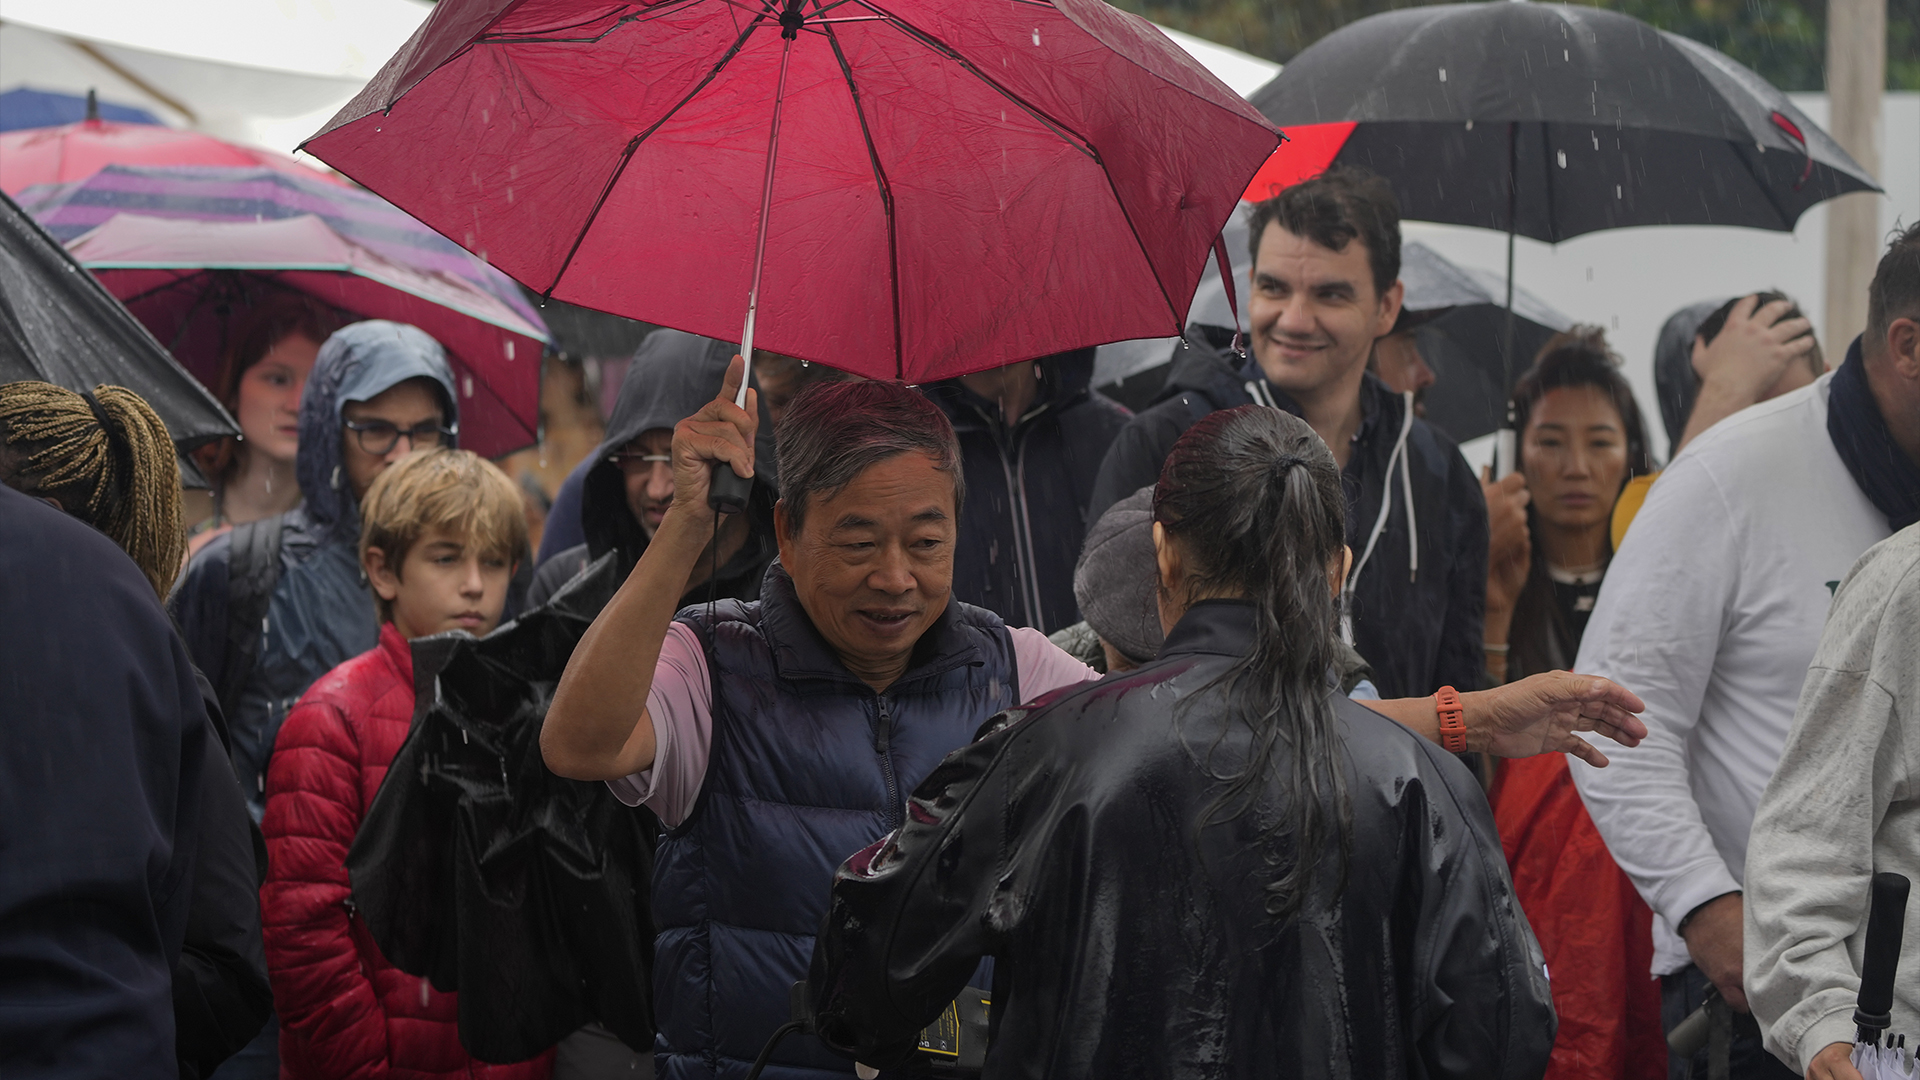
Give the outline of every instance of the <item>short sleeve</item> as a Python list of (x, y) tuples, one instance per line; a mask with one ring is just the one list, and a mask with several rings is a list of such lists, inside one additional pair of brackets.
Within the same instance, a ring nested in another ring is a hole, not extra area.
[(647, 805), (668, 828), (679, 825), (690, 814), (701, 790), (710, 754), (712, 726), (712, 689), (709, 669), (697, 634), (689, 625), (677, 621), (669, 625), (646, 704), (655, 735), (654, 767), (606, 783), (615, 797), (628, 806)]
[(1009, 628), (1014, 651), (1020, 692), (1025, 702), (1031, 702), (1055, 690), (1100, 678), (1099, 673), (1052, 643), (1045, 634), (1034, 628)]

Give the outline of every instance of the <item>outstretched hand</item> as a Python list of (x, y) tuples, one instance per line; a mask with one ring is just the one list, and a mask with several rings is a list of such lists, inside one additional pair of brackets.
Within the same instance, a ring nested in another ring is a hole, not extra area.
[(745, 409), (735, 405), (735, 396), (747, 373), (744, 359), (736, 354), (729, 364), (718, 396), (675, 426), (671, 450), (674, 491), (673, 506), (710, 520), (711, 512), (707, 503), (712, 467), (719, 462), (731, 466), (736, 474), (746, 479), (754, 476), (754, 444), (758, 423), (757, 391), (749, 389)]
[(1609, 758), (1578, 734), (1592, 730), (1626, 747), (1636, 746), (1649, 732), (1637, 715), (1646, 705), (1632, 692), (1604, 678), (1556, 671), (1536, 675), (1487, 691), (1461, 695), (1471, 747), (1501, 757), (1518, 758), (1553, 752), (1569, 753), (1595, 767), (1606, 767)]

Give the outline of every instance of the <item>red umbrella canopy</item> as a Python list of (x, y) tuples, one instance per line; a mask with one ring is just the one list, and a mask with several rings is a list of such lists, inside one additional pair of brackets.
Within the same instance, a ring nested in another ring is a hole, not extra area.
[(262, 166), (310, 178), (335, 179), (320, 170), (303, 165), (289, 155), (230, 143), (202, 133), (136, 123), (125, 123), (93, 119), (49, 128), (25, 129), (0, 134), (0, 189), (14, 195), (34, 184), (57, 183), (86, 179), (109, 165), (154, 166), (177, 165), (216, 166)]
[(300, 291), (354, 316), (408, 323), (421, 328), (447, 348), (460, 394), (461, 446), (493, 458), (532, 444), (537, 438), (540, 362), (547, 335), (498, 298), (457, 276), (400, 265), (338, 233), (317, 215), (255, 222), (219, 222), (160, 218), (122, 213), (68, 244), (68, 250), (203, 383), (213, 385), (225, 347), (251, 305), (278, 287)]
[(566, 301), (725, 340), (738, 340), (748, 302), (782, 53), (790, 51), (757, 317), (757, 346), (863, 374), (925, 382), (1085, 345), (1179, 332), (1211, 244), (1278, 137), (1257, 112), (1147, 23), (1096, 0), (678, 0), (443, 0), (408, 44), (306, 149), (539, 292)]

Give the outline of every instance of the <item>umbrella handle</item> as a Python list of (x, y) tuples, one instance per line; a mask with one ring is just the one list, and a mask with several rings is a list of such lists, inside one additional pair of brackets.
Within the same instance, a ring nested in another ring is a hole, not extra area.
[(1872, 878), (1870, 908), (1857, 1007), (1853, 1017), (1857, 1027), (1857, 1042), (1873, 1042), (1890, 1025), (1893, 991), (1903, 937), (1905, 913), (1910, 886), (1909, 879), (1897, 873), (1882, 872)]

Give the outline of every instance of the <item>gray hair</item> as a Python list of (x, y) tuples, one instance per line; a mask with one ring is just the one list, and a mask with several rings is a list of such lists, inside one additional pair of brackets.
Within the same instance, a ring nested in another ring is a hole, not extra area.
[(956, 518), (964, 498), (965, 486), (958, 440), (946, 415), (928, 399), (903, 383), (877, 380), (810, 384), (786, 408), (776, 432), (780, 492), (792, 530), (800, 530), (811, 497), (831, 498), (867, 468), (903, 453), (918, 452), (931, 457), (937, 470), (948, 473), (953, 482)]

